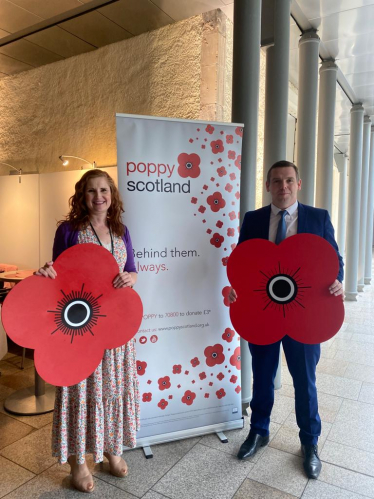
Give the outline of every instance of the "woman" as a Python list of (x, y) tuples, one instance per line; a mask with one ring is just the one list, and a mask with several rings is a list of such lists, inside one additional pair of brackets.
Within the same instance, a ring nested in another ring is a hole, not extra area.
[[(136, 432), (139, 428), (139, 394), (136, 367), (134, 339), (122, 347), (105, 351), (102, 361), (93, 374), (77, 385), (66, 387), (57, 387), (53, 424), (52, 447), (53, 455), (59, 458), (60, 464), (68, 461), (71, 467), (72, 481), (75, 488), (83, 492), (92, 492), (94, 488), (93, 479), (85, 460), (85, 453), (93, 453), (94, 462), (101, 462), (104, 454), (109, 462), (110, 471), (114, 476), (123, 477), (127, 475), (127, 465), (121, 456), (123, 446), (136, 447)], [(56, 232), (53, 250), (53, 261), (66, 249), (76, 244), (89, 243), (98, 244), (111, 251), (119, 266), (119, 272), (113, 281), (113, 287), (118, 288), (135, 285), (137, 277), (130, 236), (126, 227), (122, 224), (121, 217), (124, 210), (119, 193), (112, 179), (106, 172), (99, 170), (90, 170), (84, 174), (75, 186), (75, 193), (70, 199), (70, 211), (65, 221), (60, 222)], [(46, 263), (36, 274), (52, 278), (57, 276), (52, 261)]]

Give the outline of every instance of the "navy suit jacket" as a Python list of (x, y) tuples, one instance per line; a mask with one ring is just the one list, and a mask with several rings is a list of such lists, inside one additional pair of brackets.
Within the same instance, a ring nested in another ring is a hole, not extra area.
[[(316, 208), (298, 203), (298, 228), (297, 233), (308, 233), (317, 235), (322, 237), (332, 245), (338, 255), (339, 261), (339, 272), (337, 278), (341, 283), (344, 276), (343, 265), (343, 260), (339, 252), (337, 244), (334, 235), (334, 231), (328, 211), (323, 209)], [(254, 211), (246, 212), (240, 232), (239, 244), (244, 241), (257, 238), (264, 239), (268, 239), (269, 235), (269, 229), (271, 210), (271, 205), (269, 205)]]

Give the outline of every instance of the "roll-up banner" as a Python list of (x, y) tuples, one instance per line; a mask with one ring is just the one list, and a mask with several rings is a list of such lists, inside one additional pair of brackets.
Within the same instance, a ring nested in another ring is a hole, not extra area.
[(240, 342), (230, 323), (228, 301), (229, 284), (226, 273), (227, 260), (237, 241), (239, 232), (239, 213), (242, 125), (117, 114), (118, 183), (125, 208), (124, 220), (130, 232), (138, 274), (136, 289), (143, 301), (144, 311), (142, 324), (136, 337), (137, 365), (141, 398), (141, 428), (138, 434), (138, 447), (243, 426), (241, 414)]

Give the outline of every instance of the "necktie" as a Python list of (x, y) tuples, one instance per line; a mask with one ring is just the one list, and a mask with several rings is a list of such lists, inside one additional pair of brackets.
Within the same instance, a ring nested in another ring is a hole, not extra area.
[(278, 225), (275, 242), (277, 244), (279, 244), (285, 239), (286, 235), (286, 231), (287, 229), (286, 225), (285, 216), (289, 213), (285, 210), (283, 210), (279, 212), (280, 216), (280, 219)]

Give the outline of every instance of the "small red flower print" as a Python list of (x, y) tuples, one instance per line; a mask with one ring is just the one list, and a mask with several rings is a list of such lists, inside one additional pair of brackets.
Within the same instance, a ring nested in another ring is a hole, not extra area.
[(240, 350), (240, 346), (236, 348), (233, 354), (230, 358), (230, 363), (231, 365), (236, 367), (239, 371), (241, 368), (241, 361)]
[(234, 250), (236, 247), (237, 246), (236, 243), (234, 243), (231, 245), (231, 249)]
[(227, 174), (227, 172), (224, 166), (221, 167), (217, 169), (217, 174), (218, 172), (219, 177), (222, 177)]
[(206, 211), (206, 207), (205, 207), (201, 205), (198, 210), (200, 213), (204, 213)]
[(151, 402), (152, 398), (152, 393), (150, 392), (146, 393), (143, 393), (142, 397), (142, 401), (145, 402)]
[(207, 232), (209, 234), (213, 233), (212, 232), (212, 230), (211, 229), (207, 229), (206, 233)]
[(236, 127), (235, 132), (238, 136), (242, 137), (243, 135), (243, 128), (241, 127)]
[(152, 382), (153, 381), (149, 380), (148, 379), (147, 384), (152, 384)]
[(213, 386), (213, 382), (209, 382), (209, 386)]
[(213, 212), (217, 212), (225, 207), (226, 203), (222, 196), (221, 192), (216, 191), (211, 195), (207, 197), (207, 202)]
[(227, 135), (226, 138), (226, 143), (228, 144), (232, 144), (233, 142), (233, 135)]
[(169, 376), (164, 376), (166, 377), (159, 378), (158, 382), (159, 386), (159, 389), (162, 390), (168, 389), (171, 387), (170, 378)]
[(197, 202), (197, 198), (196, 197), (192, 197), (191, 199), (191, 203), (196, 204)]
[(103, 357), (105, 350), (119, 347), (135, 336), (140, 325), (142, 313), (142, 304), (136, 292), (130, 288), (115, 289), (112, 283), (113, 277), (118, 274), (118, 265), (112, 255), (102, 247), (92, 244), (79, 244), (65, 250), (54, 262), (57, 275), (56, 279), (48, 279), (33, 275), (20, 282), (9, 294), (2, 307), (2, 321), (7, 334), (18, 344), (35, 350), (35, 361), (37, 370), (43, 379), (52, 384), (59, 386), (71, 386), (85, 379), (94, 372)]
[(235, 235), (235, 229), (233, 228), (228, 228), (227, 231), (227, 235), (230, 237), (234, 237)]
[(199, 359), (196, 357), (192, 359), (191, 360), (190, 362), (193, 367), (197, 367), (200, 363)]
[(222, 158), (219, 158), (218, 161), (219, 162), (221, 163), (222, 162)]
[(197, 178), (200, 174), (200, 158), (196, 153), (189, 154), (185, 153), (181, 153), (178, 157), (178, 162), (179, 164), (178, 169), (178, 173), (183, 179), (188, 177), (193, 178)]
[(230, 159), (234, 159), (236, 158), (236, 154), (235, 151), (231, 150), (229, 150), (228, 153), (228, 158)]
[(140, 375), (144, 375), (146, 371), (147, 363), (148, 362), (142, 361), (137, 360), (136, 362), (137, 370), (137, 374)]
[(235, 334), (234, 330), (230, 329), (231, 328), (226, 328), (221, 338), (229, 343), (231, 343), (233, 338)]
[(173, 399), (173, 395), (169, 395), (168, 398), (170, 400), (172, 400)]
[(203, 187), (204, 190), (207, 190), (208, 188), (209, 187), (205, 184)]
[(222, 381), (222, 378), (223, 380), (225, 376), (224, 375), (221, 371), (217, 376), (218, 380)]
[(227, 183), (225, 187), (225, 190), (229, 192), (230, 193), (232, 192), (233, 188), (233, 186), (231, 184)]
[(240, 192), (236, 192), (235, 195), (235, 196), (239, 201), (240, 197)]
[[(238, 245), (230, 257), (228, 264), (228, 277), (238, 295), (238, 299), (229, 314), (234, 328), (246, 340), (259, 345), (271, 344), (283, 338), (286, 334), (297, 341), (309, 344), (316, 344), (328, 340), (339, 330), (344, 319), (344, 303), (328, 293), (329, 283), (333, 282), (338, 273), (339, 265), (336, 253), (333, 247), (324, 238), (311, 234), (298, 234), (284, 240), (281, 244), (277, 245), (266, 240), (254, 239)], [(248, 317), (252, 317), (250, 327), (245, 324)], [(315, 255), (318, 255), (318, 265), (315, 265)], [(251, 261), (255, 258), (256, 262)]]
[(236, 383), (238, 378), (236, 377), (238, 376), (232, 375), (230, 379), (230, 382), (234, 384)]
[(168, 406), (168, 402), (164, 399), (161, 399), (159, 403), (157, 404), (160, 409), (163, 410)]
[(193, 392), (189, 390), (187, 390), (181, 400), (182, 402), (183, 403), (187, 405), (192, 405), (196, 396), (197, 395)]
[(205, 393), (204, 396), (204, 398), (209, 398), (209, 393)]
[(236, 178), (236, 174), (235, 173), (231, 173), (229, 176), (232, 181), (234, 181)]
[(235, 211), (231, 211), (229, 214), (229, 216), (230, 220), (234, 220), (236, 218), (236, 214)]
[(214, 134), (213, 133), (215, 129), (212, 125), (208, 124), (206, 128), (205, 129), (206, 132), (210, 134)]
[(203, 144), (202, 146), (201, 144), (201, 148), (204, 149), (207, 147)]
[(178, 383), (177, 388), (180, 389), (181, 387), (180, 383), (179, 385)]
[(239, 385), (235, 388), (235, 392), (239, 394), (241, 391), (241, 387)]
[(191, 137), (189, 140), (190, 143), (193, 143), (193, 139)]
[(184, 374), (187, 375), (189, 374), (189, 371), (187, 370), (185, 370)]
[(223, 259), (222, 257), (222, 262), (223, 266), (227, 266), (228, 258), (229, 257), (224, 257)]
[(216, 180), (214, 179), (216, 178), (212, 177), (209, 179), (213, 182)]
[(235, 167), (236, 165), (238, 169), (241, 170), (241, 155), (238, 155), (235, 161)]
[(224, 150), (224, 148), (222, 140), (218, 139), (219, 140), (213, 141), (210, 143), (212, 150), (213, 153), (215, 154), (222, 153)]
[(214, 233), (211, 239), (210, 238), (210, 243), (217, 248), (220, 248), (225, 238), (218, 233)]
[(221, 399), (226, 396), (226, 393), (224, 389), (223, 388), (219, 389), (216, 393), (216, 395), (218, 399)]
[(221, 221), (217, 221), (216, 225), (218, 228), (222, 228), (223, 224), (223, 222)]
[(228, 296), (231, 288), (230, 286), (227, 286), (222, 289), (222, 294), (224, 298), (224, 303), (228, 308), (230, 305), (230, 304)]
[(182, 366), (180, 365), (173, 365), (173, 374), (181, 374), (181, 372)]
[(202, 380), (206, 379), (206, 374), (205, 372), (201, 372), (200, 374), (199, 372), (199, 376), (200, 380)]
[(223, 363), (225, 359), (225, 355), (223, 353), (223, 346), (220, 344), (214, 344), (216, 345), (206, 347), (204, 351), (204, 355), (206, 356), (206, 364), (210, 367)]

